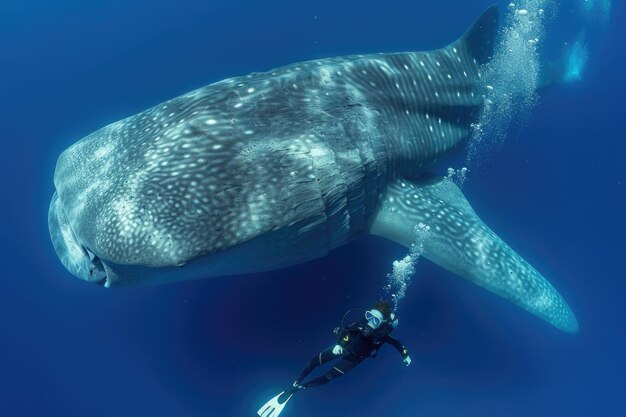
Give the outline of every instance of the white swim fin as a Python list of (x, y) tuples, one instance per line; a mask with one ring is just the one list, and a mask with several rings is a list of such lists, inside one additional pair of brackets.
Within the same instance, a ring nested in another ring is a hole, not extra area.
[(293, 393), (287, 394), (283, 391), (270, 400), (259, 409), (257, 413), (260, 417), (277, 417), (281, 414), (289, 400), (293, 397)]

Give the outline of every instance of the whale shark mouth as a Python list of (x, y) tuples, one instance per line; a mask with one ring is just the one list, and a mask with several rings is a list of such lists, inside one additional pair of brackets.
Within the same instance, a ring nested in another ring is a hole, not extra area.
[(103, 286), (108, 286), (108, 275), (101, 259), (88, 249), (84, 247), (82, 247), (90, 261), (88, 264), (88, 268), (89, 274), (91, 278), (89, 281)]
[(104, 286), (108, 286), (108, 275), (104, 264), (100, 258), (90, 250), (79, 242), (63, 210), (57, 194), (55, 193), (51, 201), (48, 218), (49, 229), (55, 251), (65, 268), (75, 276), (82, 280)]

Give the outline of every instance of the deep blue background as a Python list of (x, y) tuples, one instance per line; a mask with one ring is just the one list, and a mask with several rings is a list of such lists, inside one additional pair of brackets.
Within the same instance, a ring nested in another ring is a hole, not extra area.
[[(2, 2), (0, 17), (0, 178), (2, 183), (0, 313), (0, 416), (251, 416), (266, 399), (292, 380), (310, 356), (333, 341), (331, 331), (345, 310), (373, 302), (394, 260), (406, 254), (403, 248), (381, 239), (366, 238), (299, 267), (257, 275), (188, 282), (157, 287), (108, 290), (73, 279), (56, 259), (47, 231), (47, 206), (53, 191), (52, 176), (57, 155), (70, 144), (99, 127), (210, 82), (297, 61), (339, 54), (426, 49), (442, 46), (456, 38), (490, 1), (437, 2), (386, 0), (292, 2), (120, 0), (80, 2)], [(493, 295), (423, 260), (403, 306), (397, 334), (410, 349), (415, 363), (407, 369), (390, 347), (343, 379), (297, 396), (284, 416), (470, 416), (625, 415), (624, 376), (626, 371), (624, 235), (626, 231), (624, 87), (624, 2), (620, 2), (608, 27), (593, 32), (591, 62), (583, 82), (546, 91), (530, 122), (482, 167), (472, 173), (464, 191), (482, 218), (556, 285), (577, 314), (582, 331), (569, 336)], [(572, 38), (581, 24), (572, 2), (564, 0), (560, 15), (551, 25), (550, 42), (555, 45)]]

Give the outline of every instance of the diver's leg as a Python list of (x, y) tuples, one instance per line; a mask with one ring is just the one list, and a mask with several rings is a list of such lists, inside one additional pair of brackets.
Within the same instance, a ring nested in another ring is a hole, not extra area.
[(324, 375), (314, 379), (307, 383), (303, 384), (303, 388), (308, 388), (323, 385), (335, 379), (344, 375), (348, 372), (353, 369), (357, 366), (359, 362), (343, 358), (341, 361)]
[(336, 355), (332, 352), (332, 348), (329, 348), (322, 351), (312, 359), (306, 366), (293, 384), (286, 389), (285, 390), (278, 399), (280, 403), (284, 403), (296, 392), (304, 388), (301, 384), (301, 381), (313, 371), (317, 367), (340, 357), (342, 355)]
[(322, 351), (309, 362), (303, 370), (298, 377), (296, 381), (296, 385), (298, 384), (316, 368), (319, 366), (339, 357), (339, 355), (333, 354), (331, 347)]

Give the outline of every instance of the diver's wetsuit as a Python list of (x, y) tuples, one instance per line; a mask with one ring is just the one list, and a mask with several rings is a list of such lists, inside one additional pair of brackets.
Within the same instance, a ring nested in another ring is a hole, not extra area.
[(333, 360), (341, 358), (337, 364), (329, 371), (324, 375), (314, 379), (307, 383), (301, 384), (305, 388), (309, 388), (325, 384), (336, 378), (341, 376), (353, 369), (362, 361), (376, 353), (384, 343), (388, 343), (394, 346), (405, 359), (408, 355), (408, 351), (399, 340), (394, 338), (390, 334), (393, 330), (393, 326), (385, 322), (379, 328), (374, 330), (369, 327), (365, 319), (340, 330), (337, 344), (343, 347), (343, 353), (338, 355), (332, 354), (333, 347), (324, 350), (311, 360), (304, 369), (296, 381), (300, 382), (307, 376), (317, 367)]

